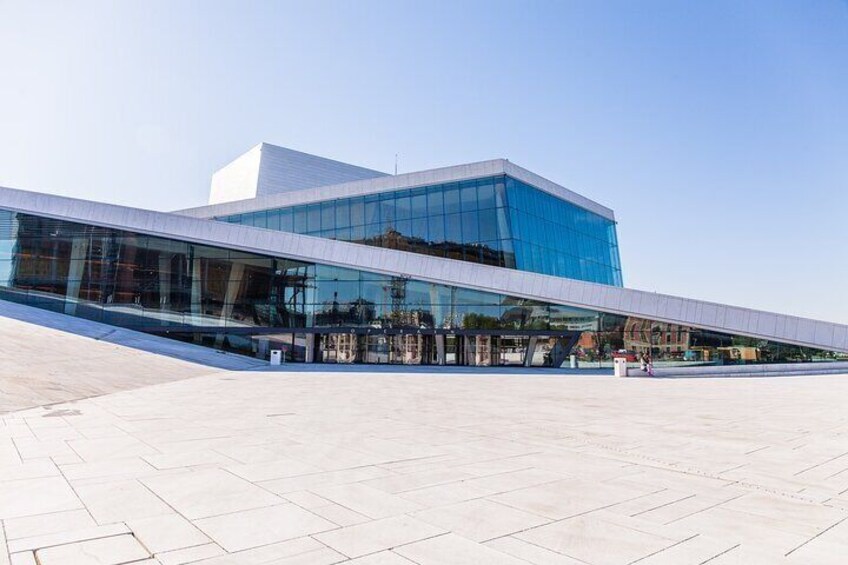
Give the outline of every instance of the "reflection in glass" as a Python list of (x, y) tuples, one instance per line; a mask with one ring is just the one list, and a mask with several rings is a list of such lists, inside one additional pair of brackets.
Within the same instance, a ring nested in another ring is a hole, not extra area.
[(621, 286), (621, 269), (614, 223), (575, 205), (507, 176), (501, 176), (415, 188), (274, 210), (218, 218), (229, 222), (294, 232), (448, 258)]
[[(616, 356), (637, 364), (641, 356), (650, 356), (656, 367), (845, 360), (845, 355), (632, 317), (625, 317), (433, 283), (218, 248), (0, 210), (0, 298), (66, 314), (183, 339), (224, 349), (267, 357), (271, 343), (287, 343), (289, 359), (322, 358), (320, 348), (336, 352), (326, 359), (386, 359), (390, 362), (489, 364), (521, 363), (543, 366), (567, 366), (571, 354), (581, 368), (610, 368)], [(486, 261), (485, 249), (509, 248), (510, 239), (487, 246), (446, 243), (446, 253), (462, 254), (479, 253), (478, 260)], [(411, 247), (427, 245), (425, 234), (411, 238), (392, 230), (383, 235), (388, 244)], [(313, 339), (313, 334), (351, 334), (359, 337)], [(433, 225), (429, 221), (405, 220), (414, 226)]]

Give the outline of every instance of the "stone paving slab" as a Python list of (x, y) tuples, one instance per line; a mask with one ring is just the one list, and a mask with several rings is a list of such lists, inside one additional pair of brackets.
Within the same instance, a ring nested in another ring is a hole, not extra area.
[[(848, 539), (848, 376), (804, 376), (764, 379), (627, 379), (496, 374), (429, 374), (205, 370), (179, 378), (43, 408), (24, 409), (0, 416), (0, 564), (61, 563), (118, 563), (236, 565), (268, 563), (439, 564), (452, 563), (584, 565), (622, 564), (845, 563)], [(99, 379), (114, 377), (112, 365), (101, 365)], [(74, 367), (64, 366), (66, 381), (74, 379)]]

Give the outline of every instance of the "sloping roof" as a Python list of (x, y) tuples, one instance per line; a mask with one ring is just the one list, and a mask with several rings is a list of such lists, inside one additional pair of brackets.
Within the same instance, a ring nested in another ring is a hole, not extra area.
[(506, 174), (610, 220), (615, 221), (613, 210), (504, 159), (491, 160), (409, 173), (384, 176), (348, 182), (248, 198), (235, 201), (180, 210), (173, 213), (199, 218), (210, 218), (335, 199), (365, 195), (430, 185)]
[(268, 255), (355, 269), (468, 288), (599, 311), (697, 327), (710, 330), (835, 351), (848, 352), (848, 325), (834, 323), (672, 296), (472, 263), (338, 241), (145, 210), (5, 188), (0, 188), (0, 208), (71, 221), (126, 230), (168, 238)]

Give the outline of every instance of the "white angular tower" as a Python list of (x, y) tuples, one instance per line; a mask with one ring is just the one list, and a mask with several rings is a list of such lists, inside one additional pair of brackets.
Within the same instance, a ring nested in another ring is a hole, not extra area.
[(260, 143), (213, 174), (209, 200), (209, 204), (214, 204), (255, 198), (261, 196), (378, 177), (387, 176), (385, 173), (277, 146), (265, 143)]

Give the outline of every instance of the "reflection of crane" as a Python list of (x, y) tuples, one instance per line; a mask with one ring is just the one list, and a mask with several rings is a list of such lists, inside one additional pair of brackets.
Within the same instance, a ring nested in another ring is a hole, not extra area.
[(406, 296), (406, 288), (408, 279), (401, 277), (393, 277), (392, 280), (390, 290), (391, 294), (392, 312), (401, 312), (403, 309)]
[(394, 323), (398, 322), (402, 319), (405, 308), (406, 289), (408, 278), (400, 276), (401, 277), (392, 277), (390, 283), (382, 287), (384, 293), (388, 293), (391, 303), (391, 309), (388, 316), (390, 323)]

